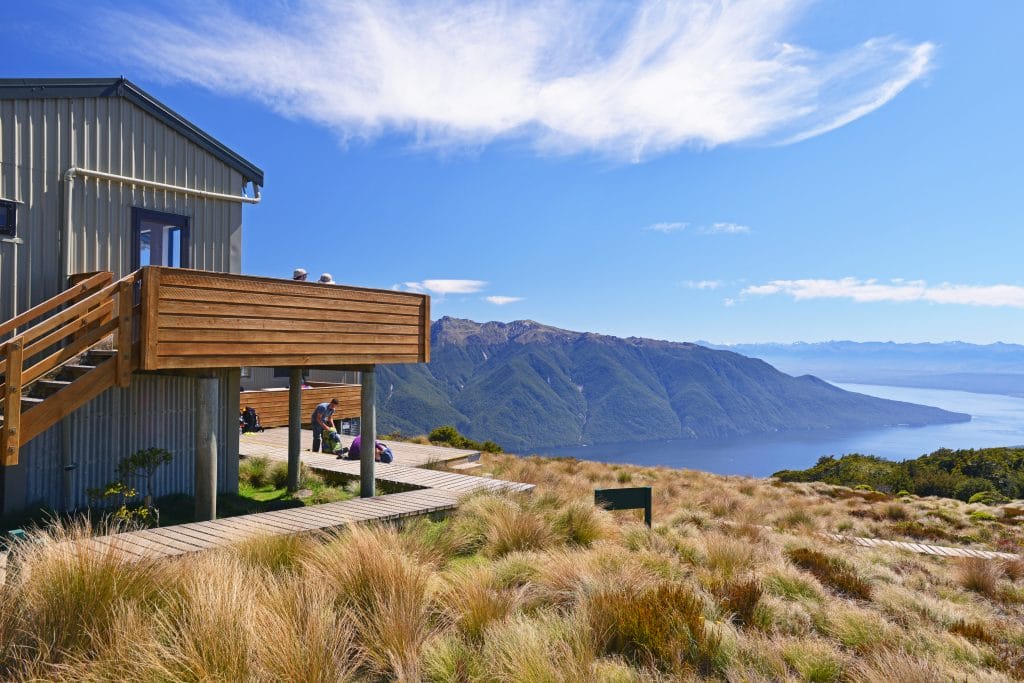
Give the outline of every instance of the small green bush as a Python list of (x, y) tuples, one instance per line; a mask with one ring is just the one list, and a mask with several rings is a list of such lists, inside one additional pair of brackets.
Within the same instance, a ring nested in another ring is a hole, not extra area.
[(978, 521), (995, 521), (996, 519), (995, 515), (986, 511), (982, 510), (976, 510), (970, 513), (971, 519)]
[(969, 498), (967, 502), (973, 504), (977, 503), (989, 505), (994, 505), (1009, 502), (1010, 499), (995, 490), (985, 490), (974, 494)]
[(239, 476), (241, 480), (247, 483), (254, 488), (263, 488), (267, 483), (267, 478), (269, 462), (267, 458), (259, 457), (253, 458), (246, 458), (241, 461), (239, 465)]
[(481, 451), (493, 453), (502, 453), (503, 450), (501, 446), (492, 441), (488, 440), (481, 443), (470, 439), (460, 434), (454, 426), (450, 425), (446, 425), (436, 428), (429, 433), (428, 438), (431, 443), (443, 443), (451, 446), (457, 448)]

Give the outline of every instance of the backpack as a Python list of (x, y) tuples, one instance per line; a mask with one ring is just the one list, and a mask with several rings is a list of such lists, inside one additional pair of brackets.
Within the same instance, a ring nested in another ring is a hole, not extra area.
[(254, 408), (250, 406), (246, 406), (241, 415), (242, 431), (243, 433), (254, 432), (260, 432), (264, 431), (264, 427), (260, 423), (258, 414)]

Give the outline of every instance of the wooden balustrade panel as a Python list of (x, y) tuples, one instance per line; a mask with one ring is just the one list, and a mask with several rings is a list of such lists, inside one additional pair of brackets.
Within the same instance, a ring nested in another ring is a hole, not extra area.
[(334, 367), (429, 361), (430, 301), (428, 295), (171, 268), (149, 267), (143, 270), (143, 303), (145, 310), (141, 365), (145, 370), (252, 366), (267, 367)]
[[(330, 385), (302, 389), (302, 423), (307, 424), (316, 405), (336, 398), (340, 401), (335, 413), (335, 419), (360, 417), (361, 385)], [(240, 393), (239, 409), (251, 406), (256, 410), (264, 427), (286, 426), (288, 422), (288, 400), (289, 390), (280, 389), (245, 391)]]

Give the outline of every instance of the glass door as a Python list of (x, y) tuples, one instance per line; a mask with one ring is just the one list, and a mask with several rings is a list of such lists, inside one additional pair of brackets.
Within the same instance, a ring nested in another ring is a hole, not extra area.
[(133, 226), (134, 258), (133, 269), (152, 265), (189, 268), (190, 240), (189, 217), (137, 208), (133, 208)]

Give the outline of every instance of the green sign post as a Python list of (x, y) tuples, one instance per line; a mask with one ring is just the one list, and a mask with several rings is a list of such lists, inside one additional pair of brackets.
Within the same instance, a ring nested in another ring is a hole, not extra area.
[(644, 517), (646, 525), (650, 528), (652, 524), (652, 487), (635, 487), (631, 488), (605, 489), (594, 489), (594, 504), (609, 510), (644, 509)]

